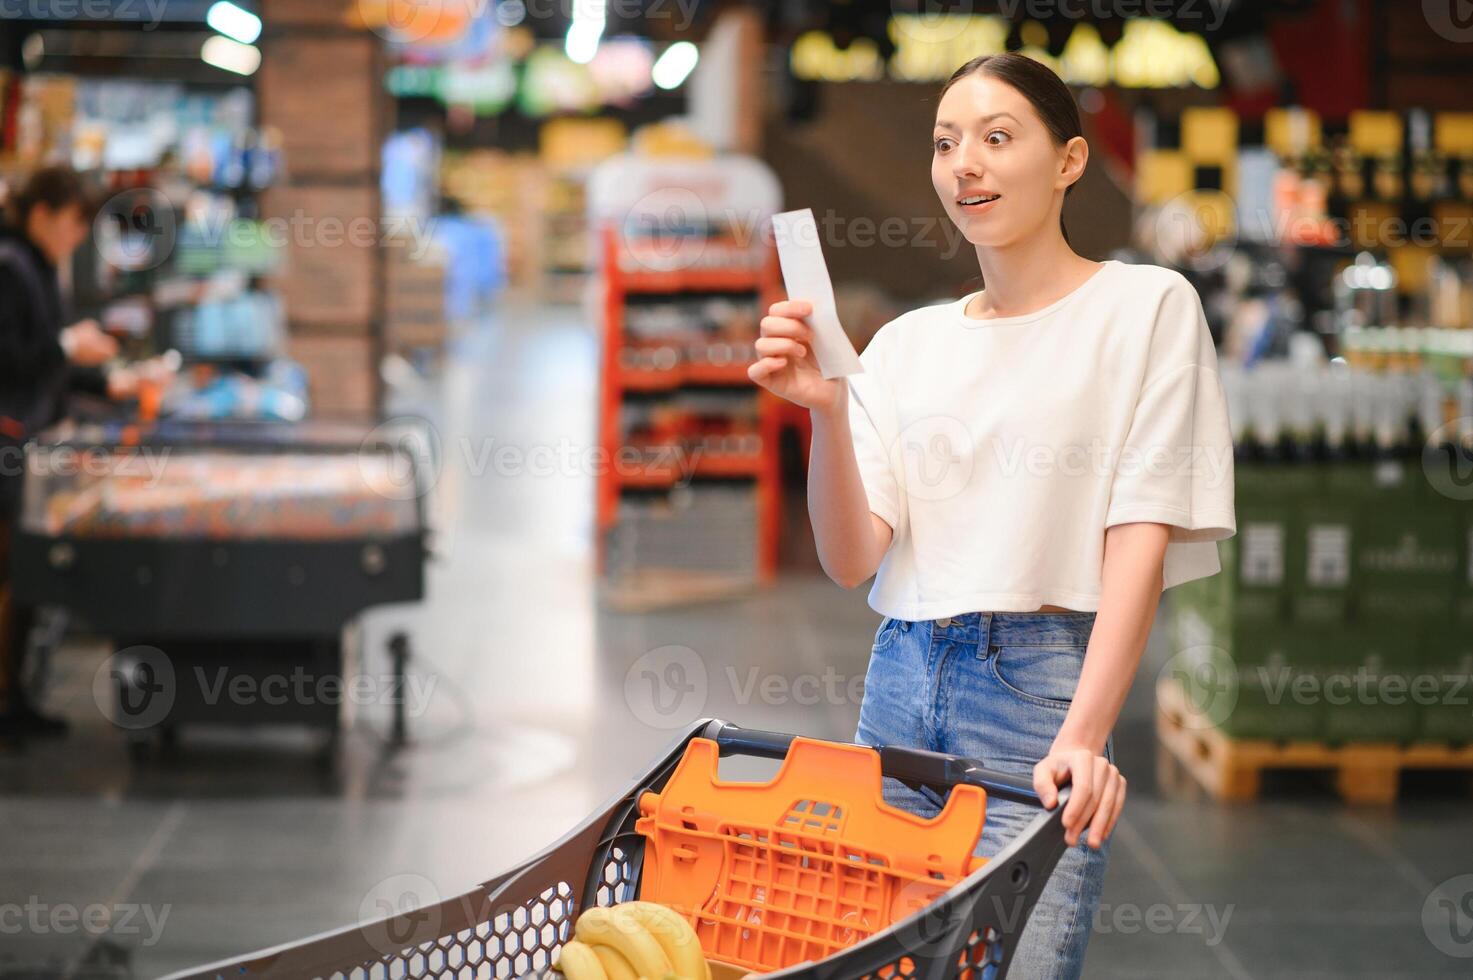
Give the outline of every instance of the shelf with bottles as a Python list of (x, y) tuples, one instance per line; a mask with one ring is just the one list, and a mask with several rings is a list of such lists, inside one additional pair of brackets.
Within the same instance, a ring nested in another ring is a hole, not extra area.
[[(1260, 362), (1247, 368), (1225, 363), (1220, 368), (1238, 457), (1250, 460), (1376, 459), (1451, 451), (1467, 457), (1473, 450), (1473, 333), (1381, 328), (1351, 331), (1344, 339), (1342, 356), (1327, 363), (1310, 355)], [(1297, 336), (1296, 356), (1319, 343), (1312, 335)]]
[[(698, 269), (680, 268), (670, 254), (695, 247), (677, 243), (673, 249), (637, 239), (627, 243), (607, 227), (602, 235), (605, 301), (601, 442), (614, 464), (599, 486), (600, 566), (607, 574), (622, 566), (608, 564), (609, 549), (635, 532), (618, 529), (628, 493), (676, 493), (713, 480), (746, 485), (754, 515), (751, 568), (759, 581), (775, 573), (779, 499), (778, 416), (773, 398), (752, 384), (745, 371), (752, 359), (760, 311), (779, 294), (775, 255), (763, 248), (757, 261), (746, 255), (734, 268), (706, 262)], [(723, 254), (724, 242), (716, 242), (715, 254)]]
[(222, 363), (260, 364), (277, 355), (280, 346), (279, 299), (261, 280), (279, 268), (286, 237), (260, 220), (259, 194), (277, 181), (283, 164), (279, 135), (255, 123), (255, 97), (249, 88), (197, 90), (184, 85), (143, 80), (75, 80), (69, 158), (107, 190), (94, 229), (94, 248), (85, 251), (97, 260), (75, 271), (74, 288), (77, 305), (99, 308), (105, 321), (146, 306), (153, 349), (178, 348), (189, 363), (213, 359)]
[(751, 386), (745, 369), (755, 358), (756, 323), (760, 318), (756, 291), (646, 293), (628, 295), (624, 309), (624, 340), (616, 360), (622, 386), (636, 390), (665, 390), (689, 384)]
[(631, 487), (668, 487), (700, 479), (763, 479), (770, 464), (763, 433), (759, 393), (750, 384), (745, 390), (731, 387), (688, 388), (665, 392), (629, 393), (619, 409), (614, 479), (621, 491)]

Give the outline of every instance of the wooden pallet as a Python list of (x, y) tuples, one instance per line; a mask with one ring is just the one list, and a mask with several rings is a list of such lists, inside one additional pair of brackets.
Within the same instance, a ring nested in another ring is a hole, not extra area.
[(755, 592), (759, 583), (750, 576), (739, 576), (698, 570), (647, 568), (621, 577), (618, 581), (603, 581), (599, 583), (598, 596), (601, 606), (611, 611), (626, 613), (642, 613), (710, 601), (734, 598)]
[(1247, 801), (1259, 798), (1261, 774), (1266, 770), (1301, 769), (1326, 769), (1334, 771), (1337, 791), (1345, 803), (1386, 805), (1397, 800), (1400, 773), (1409, 769), (1441, 769), (1473, 774), (1473, 745), (1458, 746), (1436, 743), (1402, 744), (1383, 742), (1336, 745), (1311, 741), (1276, 741), (1261, 739), (1235, 739), (1214, 726), (1192, 704), (1178, 681), (1165, 677), (1157, 683), (1158, 776), (1164, 788), (1179, 784), (1176, 768), (1184, 770), (1214, 798), (1226, 801)]

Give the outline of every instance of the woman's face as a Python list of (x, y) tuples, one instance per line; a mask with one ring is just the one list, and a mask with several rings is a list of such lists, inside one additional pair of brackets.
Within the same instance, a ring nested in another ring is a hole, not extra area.
[(973, 246), (1002, 247), (1034, 233), (1051, 221), (1056, 228), (1055, 201), (1082, 172), (1087, 152), (1084, 139), (1078, 137), (1059, 147), (1028, 99), (1006, 82), (975, 72), (952, 85), (939, 104), (933, 136), (932, 183), (949, 216)]

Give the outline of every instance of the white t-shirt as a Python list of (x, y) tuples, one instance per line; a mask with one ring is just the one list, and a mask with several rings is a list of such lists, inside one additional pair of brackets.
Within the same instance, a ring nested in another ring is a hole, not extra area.
[(1164, 564), (1164, 588), (1220, 571), (1216, 542), (1235, 533), (1232, 439), (1214, 348), (1197, 291), (1175, 270), (1109, 261), (1073, 292), (1035, 313), (979, 320), (963, 312), (971, 297), (910, 312), (883, 326), (860, 357), (866, 372), (849, 378), (849, 415), (856, 455), (871, 510), (895, 530), (869, 596), (870, 606), (885, 615), (913, 621), (973, 611), (1028, 611), (1049, 604), (1090, 612), (1099, 606), (1105, 527), (1128, 522), (1161, 522), (1172, 526)]

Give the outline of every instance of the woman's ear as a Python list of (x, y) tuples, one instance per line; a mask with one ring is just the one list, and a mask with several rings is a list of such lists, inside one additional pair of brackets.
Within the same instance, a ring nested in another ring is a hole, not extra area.
[(1067, 189), (1082, 177), (1086, 167), (1089, 153), (1087, 141), (1080, 135), (1070, 139), (1063, 148), (1057, 186), (1062, 189)]

